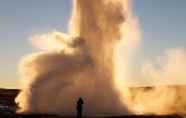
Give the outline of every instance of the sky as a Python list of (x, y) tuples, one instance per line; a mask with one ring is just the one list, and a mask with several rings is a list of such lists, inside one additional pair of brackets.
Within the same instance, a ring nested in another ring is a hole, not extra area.
[[(36, 50), (31, 47), (31, 46), (28, 40), (34, 34), (50, 32), (56, 30), (63, 32), (67, 32), (68, 22), (70, 16), (71, 8), (71, 0), (32, 0), (28, 1), (22, 0), (0, 0), (0, 87), (11, 88), (19, 88), (19, 77), (17, 74), (17, 67), (19, 60), (24, 56)], [(144, 58), (148, 58), (152, 59), (156, 57), (161, 54), (164, 50), (171, 48), (175, 48), (180, 47), (186, 48), (186, 6), (186, 0), (133, 0), (133, 10), (134, 14), (138, 17), (141, 31), (142, 35), (141, 40), (140, 53)]]

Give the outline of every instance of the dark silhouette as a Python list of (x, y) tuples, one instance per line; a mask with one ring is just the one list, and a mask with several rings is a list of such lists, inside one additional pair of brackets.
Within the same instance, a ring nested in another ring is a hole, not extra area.
[(83, 106), (84, 102), (82, 98), (80, 97), (77, 102), (77, 107), (76, 105), (77, 113), (77, 118), (82, 118)]

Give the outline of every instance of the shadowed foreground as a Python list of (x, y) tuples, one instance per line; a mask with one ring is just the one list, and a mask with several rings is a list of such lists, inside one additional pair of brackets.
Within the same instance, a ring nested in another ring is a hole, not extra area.
[[(0, 114), (0, 118), (77, 118), (74, 116), (63, 116), (53, 115), (37, 114), (28, 115), (14, 114), (15, 115), (11, 114)], [(132, 116), (119, 116), (103, 117), (104, 118), (183, 118), (183, 117), (176, 115), (159, 116), (150, 115), (144, 116), (140, 115), (142, 116), (138, 115), (140, 116), (130, 115)], [(97, 118), (95, 117), (82, 117), (85, 118)], [(97, 117), (100, 118), (102, 117)]]
[[(17, 114), (15, 113), (16, 105), (14, 101), (14, 100), (16, 96), (19, 92), (19, 90), (15, 89), (0, 89), (0, 118), (75, 118), (75, 116), (64, 116), (44, 114), (26, 114), (28, 115), (22, 114)], [(163, 116), (151, 115), (141, 116), (143, 115), (139, 116), (141, 115), (135, 116), (137, 115), (133, 115), (129, 116), (119, 116), (103, 117), (106, 118), (182, 118), (181, 116), (175, 115), (167, 115)], [(87, 116), (83, 117), (84, 118), (96, 118), (94, 117), (85, 117)]]

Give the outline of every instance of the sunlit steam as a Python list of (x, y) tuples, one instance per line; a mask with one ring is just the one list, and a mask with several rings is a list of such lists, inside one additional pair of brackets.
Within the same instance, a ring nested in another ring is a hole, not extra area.
[(186, 53), (185, 49), (171, 49), (167, 51), (166, 50), (165, 56), (158, 58), (158, 64), (150, 63), (148, 63), (141, 68), (143, 77), (148, 79), (147, 83), (145, 84), (138, 84), (138, 86), (142, 85), (140, 86), (148, 85), (148, 87), (133, 87), (125, 88), (125, 90), (123, 94), (126, 101), (125, 102), (134, 113), (141, 114), (161, 114), (159, 115), (166, 114), (185, 114), (186, 112), (186, 94), (185, 96), (186, 86), (185, 87), (186, 79), (185, 81), (186, 75), (185, 71), (186, 67)]
[(16, 99), (16, 102), (19, 103), (20, 112), (25, 113), (46, 113), (67, 114), (71, 114), (75, 113), (75, 106), (77, 98), (80, 96), (85, 100), (85, 114), (90, 115), (108, 115), (128, 113), (127, 110), (120, 100), (120, 96), (115, 87), (114, 78), (114, 63), (113, 58), (115, 45), (122, 39), (121, 30), (122, 24), (126, 22), (128, 9), (128, 0), (74, 0), (72, 16), (70, 22), (69, 35), (57, 32), (34, 36), (31, 43), (43, 50), (43, 51), (25, 57), (21, 62), (19, 71), (21, 75), (24, 87)]
[[(172, 85), (186, 83), (185, 81), (186, 75), (184, 71), (186, 68), (186, 54), (184, 49), (174, 49), (167, 51), (166, 56), (160, 60), (160, 65), (158, 69), (153, 63), (146, 64), (140, 68), (141, 76), (139, 78), (148, 78), (150, 87), (135, 87), (127, 83), (128, 80), (132, 79), (131, 72), (131, 65), (134, 60), (134, 56), (140, 42), (140, 35), (137, 18), (132, 13), (130, 0), (74, 0), (72, 13), (69, 25), (69, 33), (67, 34), (61, 33), (57, 31), (50, 33), (32, 36), (31, 42), (34, 46), (42, 50), (41, 52), (37, 52), (28, 56), (24, 57), (19, 65), (19, 73), (21, 77), (21, 81), (23, 86), (21, 93), (17, 96), (16, 101), (19, 105), (20, 109), (18, 112), (25, 113), (53, 113), (65, 115), (74, 114), (75, 110), (76, 100), (81, 96), (85, 102), (85, 115), (110, 115), (133, 114), (161, 114), (186, 113), (186, 98), (184, 94), (186, 88), (182, 86), (169, 86)], [(138, 86), (142, 86), (142, 84), (138, 84)], [(172, 79), (170, 83), (169, 79)]]

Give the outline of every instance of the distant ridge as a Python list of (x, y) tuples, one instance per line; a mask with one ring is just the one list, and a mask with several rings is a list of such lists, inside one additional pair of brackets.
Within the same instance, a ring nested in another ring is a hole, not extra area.
[(18, 89), (8, 89), (0, 88), (0, 105), (14, 106), (13, 107), (16, 105), (14, 101), (15, 97), (16, 97), (20, 90)]

